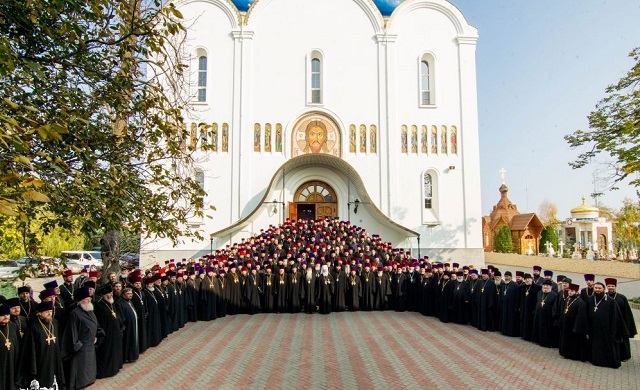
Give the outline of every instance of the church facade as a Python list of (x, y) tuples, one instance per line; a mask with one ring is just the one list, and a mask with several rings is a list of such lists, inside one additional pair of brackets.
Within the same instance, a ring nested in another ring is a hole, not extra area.
[(452, 3), (442, 0), (373, 1), (361, 0), (184, 0), (178, 3), (187, 31), (192, 113), (188, 125), (191, 145), (208, 144), (211, 150), (201, 153), (193, 173), (205, 190), (204, 206), (215, 205), (210, 218), (192, 219), (190, 225), (211, 239), (197, 242), (185, 237), (177, 247), (163, 238), (142, 240), (142, 265), (170, 258), (192, 258), (258, 233), (264, 228), (292, 219), (340, 218), (380, 236), (393, 245), (436, 260), (482, 265), (483, 257), (475, 55), (478, 33)]

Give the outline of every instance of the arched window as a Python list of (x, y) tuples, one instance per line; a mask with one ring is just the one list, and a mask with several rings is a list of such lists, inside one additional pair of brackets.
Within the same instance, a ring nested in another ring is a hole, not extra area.
[(307, 83), (308, 87), (307, 96), (307, 104), (315, 105), (319, 105), (323, 104), (323, 69), (324, 65), (323, 60), (323, 56), (321, 52), (317, 50), (314, 50), (309, 53), (307, 63)]
[(428, 225), (439, 224), (438, 180), (438, 173), (432, 169), (428, 169), (422, 173), (421, 179), (422, 183), (422, 215), (423, 223)]
[(206, 102), (207, 72), (207, 57), (203, 55), (198, 57), (198, 79), (197, 102)]
[(424, 173), (423, 180), (424, 205), (424, 209), (433, 209), (433, 179), (430, 173)]
[(430, 99), (429, 71), (429, 65), (427, 61), (423, 60), (421, 63), (421, 105), (429, 105), (431, 100)]
[(435, 105), (435, 61), (434, 56), (430, 53), (423, 53), (419, 60), (419, 105), (422, 107), (431, 106)]
[[(194, 175), (194, 179), (198, 184), (203, 191), (205, 190), (205, 182), (204, 173), (201, 169), (197, 169)], [(199, 196), (197, 201), (199, 202), (198, 207), (202, 208), (203, 206), (204, 208), (204, 198), (203, 196)]]

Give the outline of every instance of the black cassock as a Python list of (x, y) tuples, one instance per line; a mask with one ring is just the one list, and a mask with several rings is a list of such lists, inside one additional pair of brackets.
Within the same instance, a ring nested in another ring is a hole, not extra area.
[[(274, 308), (276, 312), (283, 313), (290, 311), (288, 302), (287, 289), (287, 275), (284, 273), (279, 273), (273, 276), (273, 290)], [(266, 298), (266, 291), (265, 296)]]
[(301, 292), (301, 296), (305, 312), (310, 313), (315, 312), (316, 308), (316, 283), (317, 279), (313, 271), (307, 280), (307, 275), (303, 274), (302, 285), (303, 283), (303, 288)]
[(272, 273), (265, 273), (262, 278), (260, 278), (261, 306), (262, 312), (266, 313), (270, 313), (275, 312), (275, 300), (276, 288), (275, 275)]
[(93, 311), (85, 311), (79, 305), (70, 314), (64, 331), (61, 346), (61, 354), (63, 362), (64, 372), (67, 389), (78, 389), (86, 387), (95, 382), (97, 373), (96, 362), (96, 351), (94, 343), (96, 339), (102, 331), (99, 329), (97, 319)]
[(471, 298), (470, 295), (470, 290), (469, 283), (463, 280), (462, 283), (456, 280), (452, 283), (454, 284), (453, 295), (453, 316), (452, 318), (453, 322), (460, 324), (467, 324), (469, 321), (469, 311), (470, 313), (469, 303)]
[(198, 307), (200, 302), (199, 297), (199, 292), (196, 283), (194, 279), (189, 278), (186, 283), (184, 303), (187, 310), (187, 322), (196, 322), (198, 319)]
[(18, 338), (20, 346), (22, 346), (24, 342), (24, 337), (28, 328), (28, 320), (24, 317), (20, 315), (16, 316), (10, 316), (10, 322), (14, 324), (15, 325), (18, 332)]
[(127, 301), (123, 299), (117, 299), (116, 302), (120, 316), (120, 321), (123, 327), (122, 339), (123, 345), (123, 360), (125, 363), (132, 362), (138, 359), (139, 355), (139, 326), (138, 315), (131, 300)]
[(251, 274), (247, 276), (244, 288), (244, 296), (247, 306), (249, 314), (256, 314), (261, 312), (260, 291), (261, 291), (260, 282), (259, 278), (257, 274)]
[(199, 320), (206, 321), (216, 320), (217, 316), (217, 311), (218, 293), (219, 287), (216, 278), (206, 275), (200, 284), (199, 299), (199, 305), (198, 312)]
[(420, 276), (418, 271), (414, 271), (412, 272), (408, 272), (405, 274), (408, 282), (407, 287), (407, 309), (410, 311), (418, 311), (418, 307), (417, 305), (418, 301), (418, 297), (420, 289)]
[(343, 270), (338, 271), (340, 272), (334, 271), (333, 276), (335, 282), (333, 300), (333, 311), (340, 312), (346, 310), (347, 303), (346, 302), (347, 280), (347, 275)]
[(316, 290), (317, 304), (319, 309), (319, 313), (324, 314), (331, 313), (332, 303), (332, 297), (334, 293), (335, 289), (335, 283), (332, 276), (329, 274), (327, 275), (320, 275), (316, 282)]
[(105, 338), (96, 349), (97, 379), (115, 376), (123, 365), (123, 351), (122, 326), (120, 318), (123, 315), (119, 313), (115, 304), (111, 304), (102, 299), (94, 305), (94, 311), (100, 327), (105, 333)]
[(587, 326), (589, 338), (591, 345), (590, 360), (593, 365), (606, 367), (617, 368), (621, 367), (621, 358), (620, 354), (621, 346), (625, 337), (630, 337), (622, 317), (620, 309), (617, 303), (605, 294), (599, 297), (595, 294), (591, 297), (587, 299)]
[(19, 345), (20, 344), (17, 327), (13, 323), (9, 322), (6, 326), (0, 326), (0, 332), (8, 338), (0, 338), (0, 374), (0, 388), (3, 389), (12, 390), (17, 388), (16, 383), (18, 379), (16, 374), (19, 367), (20, 348)]
[(494, 317), (493, 313), (497, 308), (497, 301), (496, 286), (493, 280), (489, 279), (486, 280), (482, 279), (478, 281), (476, 287), (477, 291), (476, 300), (478, 311), (477, 328), (482, 331), (493, 331), (497, 329), (497, 324), (494, 323)]
[(218, 275), (217, 278), (219, 290), (218, 296), (217, 307), (217, 317), (220, 318), (225, 317), (227, 313), (227, 305), (228, 295), (227, 280), (224, 275)]
[(160, 315), (160, 319), (161, 331), (162, 338), (166, 338), (170, 332), (169, 331), (170, 324), (168, 312), (167, 298), (168, 297), (162, 286), (155, 286), (153, 293), (156, 298), (158, 306), (158, 310)]
[(478, 304), (478, 297), (480, 293), (480, 282), (481, 282), (479, 278), (473, 279), (470, 278), (466, 281), (469, 285), (470, 298), (470, 302), (469, 307), (470, 307), (469, 320), (470, 325), (477, 328), (478, 326), (478, 315), (479, 311)]
[(520, 318), (519, 314), (520, 306), (519, 302), (520, 296), (519, 286), (513, 281), (508, 283), (504, 283), (500, 292), (501, 297), (499, 302), (500, 318), (500, 330), (503, 335), (515, 337), (520, 335)]
[(47, 324), (36, 319), (32, 321), (25, 335), (24, 340), (23, 347), (21, 351), (21, 387), (28, 388), (32, 380), (36, 380), (41, 387), (52, 388), (54, 381), (60, 388), (65, 389), (65, 380), (59, 344), (63, 341), (59, 337), (60, 332), (57, 321), (53, 318), (53, 326), (51, 329), (51, 324)]
[(287, 275), (287, 292), (286, 292), (288, 303), (290, 313), (297, 313), (301, 311), (301, 295), (302, 277), (301, 273), (297, 272), (291, 273)]
[(147, 313), (146, 323), (148, 347), (154, 347), (160, 344), (163, 338), (162, 334), (161, 315), (157, 299), (154, 293), (145, 288), (143, 290), (143, 295)]
[(406, 303), (408, 287), (408, 281), (405, 274), (401, 272), (397, 272), (397, 273), (393, 275), (394, 279), (394, 283), (395, 289), (393, 290), (393, 294), (395, 298), (394, 306), (396, 311), (401, 312), (406, 311)]
[(532, 336), (533, 324), (537, 301), (537, 295), (541, 288), (538, 284), (533, 283), (529, 285), (524, 284), (519, 287), (520, 291), (520, 331), (521, 337), (525, 340), (530, 341)]
[(349, 274), (347, 282), (347, 301), (348, 307), (350, 311), (358, 311), (360, 308), (360, 301), (362, 294), (362, 287), (360, 277), (354, 274)]
[(144, 295), (141, 291), (136, 288), (133, 288), (133, 295), (131, 301), (136, 311), (137, 318), (138, 324), (138, 345), (140, 354), (146, 351), (149, 346), (147, 336), (147, 324), (146, 326), (147, 310)]
[(437, 280), (434, 276), (428, 277), (424, 276), (421, 282), (422, 286), (420, 301), (423, 308), (422, 315), (432, 316), (436, 316), (437, 312), (437, 287), (438, 285)]
[(242, 301), (242, 286), (240, 281), (240, 277), (235, 270), (226, 274), (226, 280), (225, 289), (227, 289), (227, 314), (233, 315), (241, 313)]
[(623, 295), (617, 293), (609, 297), (614, 298), (620, 309), (621, 314), (629, 335), (628, 337), (623, 337), (623, 341), (621, 345), (620, 356), (621, 360), (624, 361), (631, 359), (630, 343), (629, 339), (634, 338), (637, 333), (637, 330), (634, 318), (629, 304), (627, 298)]
[(167, 292), (169, 305), (168, 306), (169, 317), (170, 321), (169, 326), (170, 333), (176, 331), (180, 328), (179, 319), (179, 309), (180, 311), (179, 303), (179, 299), (178, 295), (177, 286), (173, 283), (169, 283), (165, 288)]
[(361, 276), (362, 292), (361, 306), (361, 310), (369, 311), (373, 310), (374, 306), (373, 299), (376, 286), (375, 283), (375, 275), (370, 271), (364, 271)]
[(557, 347), (557, 332), (554, 326), (555, 321), (553, 308), (558, 297), (557, 293), (553, 291), (546, 293), (539, 291), (537, 295), (537, 300), (533, 324), (531, 341), (532, 341), (544, 347)]
[(451, 322), (453, 316), (454, 294), (454, 282), (448, 278), (447, 280), (443, 279), (439, 288), (440, 293), (439, 296), (439, 320), (446, 323)]
[(381, 311), (386, 309), (389, 295), (391, 295), (391, 285), (389, 280), (386, 274), (382, 273), (381, 275), (377, 274), (375, 276), (374, 309)]
[(568, 359), (583, 361), (588, 360), (588, 341), (586, 337), (586, 304), (578, 294), (573, 298), (569, 297), (563, 310), (560, 314), (559, 321), (559, 354)]

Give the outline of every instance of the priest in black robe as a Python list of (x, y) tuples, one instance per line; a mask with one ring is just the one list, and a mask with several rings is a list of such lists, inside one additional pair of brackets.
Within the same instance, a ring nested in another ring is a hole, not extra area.
[(560, 314), (559, 323), (559, 354), (565, 358), (573, 360), (585, 361), (588, 360), (589, 344), (586, 336), (587, 330), (585, 325), (587, 312), (586, 309), (587, 304), (581, 297), (579, 293), (579, 286), (571, 283), (567, 289), (568, 296), (563, 310)]
[(375, 277), (372, 271), (369, 263), (367, 263), (364, 268), (364, 272), (362, 272), (361, 277), (362, 290), (361, 309), (365, 311), (370, 311), (374, 309), (373, 300), (375, 288)]
[(533, 282), (533, 276), (527, 273), (523, 275), (524, 283), (520, 287), (520, 330), (521, 338), (528, 341), (531, 341), (533, 327), (533, 323), (537, 302), (537, 295), (541, 288), (541, 286)]
[(419, 309), (417, 307), (419, 291), (420, 284), (419, 283), (420, 277), (419, 272), (416, 267), (417, 267), (417, 263), (410, 263), (407, 273), (405, 274), (407, 281), (407, 297), (406, 302), (408, 311), (416, 311)]
[(289, 311), (292, 313), (298, 313), (302, 310), (301, 293), (303, 287), (303, 283), (302, 274), (298, 271), (298, 267), (294, 264), (291, 268), (291, 272), (287, 276), (287, 292), (286, 292), (288, 304)]
[(219, 284), (218, 280), (215, 276), (215, 269), (212, 267), (207, 267), (207, 273), (201, 281), (199, 295), (199, 305), (198, 312), (199, 320), (204, 321), (209, 321), (217, 319), (217, 307), (219, 292)]
[(219, 288), (218, 293), (218, 298), (216, 310), (217, 310), (217, 317), (220, 318), (226, 317), (227, 313), (228, 298), (228, 294), (229, 290), (227, 285), (226, 272), (224, 269), (220, 269), (216, 277), (218, 282), (217, 284)]
[(627, 328), (628, 336), (623, 337), (620, 347), (620, 358), (622, 362), (629, 360), (631, 357), (630, 343), (629, 339), (634, 338), (637, 333), (637, 330), (633, 314), (627, 299), (625, 296), (617, 292), (617, 279), (613, 278), (606, 278), (605, 283), (609, 297), (615, 300), (620, 310), (622, 320)]
[(538, 291), (532, 331), (532, 336), (531, 340), (541, 346), (546, 347), (557, 347), (557, 333), (554, 325), (555, 321), (553, 308), (555, 304), (558, 294), (552, 290), (553, 283), (549, 280), (545, 280), (542, 284), (541, 291)]
[(122, 334), (123, 354), (123, 361), (127, 363), (135, 361), (139, 358), (139, 346), (140, 340), (139, 329), (138, 314), (133, 304), (132, 299), (134, 294), (132, 288), (124, 288), (122, 294), (121, 298), (117, 299), (115, 303), (118, 309), (117, 312), (120, 313), (120, 320), (123, 330)]
[(342, 267), (341, 263), (337, 263), (334, 268), (332, 275), (335, 282), (333, 300), (333, 311), (337, 312), (341, 312), (346, 310), (347, 306), (346, 300), (347, 280), (347, 276)]
[(362, 287), (360, 277), (356, 273), (356, 268), (350, 268), (350, 274), (347, 280), (347, 301), (348, 307), (350, 311), (358, 311), (360, 308), (360, 303), (362, 292)]
[(5, 302), (0, 304), (0, 388), (10, 390), (17, 389), (17, 383), (19, 378), (17, 374), (19, 369), (20, 345), (17, 327), (10, 321), (10, 307)]
[(53, 317), (54, 302), (42, 302), (37, 307), (37, 317), (30, 325), (25, 337), (21, 355), (21, 387), (28, 388), (32, 380), (36, 380), (41, 387), (52, 388), (55, 382), (60, 388), (65, 389), (65, 380), (59, 344), (61, 343), (60, 332), (57, 321)]
[(408, 288), (408, 282), (405, 274), (399, 267), (394, 275), (393, 273), (394, 283), (395, 289), (393, 290), (395, 311), (401, 312), (406, 311), (406, 303)]
[(242, 296), (242, 285), (240, 281), (240, 276), (238, 273), (236, 265), (235, 264), (230, 267), (229, 271), (226, 275), (226, 281), (225, 289), (227, 289), (227, 314), (233, 315), (241, 313), (240, 312)]
[(132, 297), (131, 302), (135, 308), (138, 324), (138, 348), (140, 354), (144, 353), (148, 348), (149, 345), (147, 335), (147, 309), (145, 302), (144, 294), (142, 290), (142, 281), (141, 277), (137, 275), (132, 275), (130, 279), (132, 287)]
[(453, 283), (453, 305), (452, 318), (453, 322), (460, 324), (466, 324), (469, 322), (470, 306), (471, 295), (470, 291), (469, 282), (464, 280), (464, 274), (461, 270), (456, 273), (456, 279)]
[(453, 315), (454, 293), (454, 284), (451, 279), (451, 275), (450, 271), (444, 271), (440, 286), (439, 287), (439, 311), (438, 316), (441, 322), (445, 322), (446, 323), (451, 322)]
[(594, 285), (594, 295), (587, 300), (587, 323), (589, 339), (591, 344), (590, 360), (593, 365), (614, 368), (619, 368), (621, 365), (621, 346), (625, 337), (629, 337), (629, 333), (624, 323), (619, 306), (614, 299), (610, 298), (605, 291), (605, 285), (597, 281)]
[(103, 333), (98, 324), (94, 311), (91, 294), (88, 287), (77, 287), (75, 293), (75, 298), (78, 304), (76, 308), (71, 311), (63, 335), (62, 342), (60, 346), (67, 389), (81, 389), (89, 386), (95, 382), (97, 373), (95, 344), (103, 338)]
[(188, 277), (186, 283), (185, 295), (184, 302), (187, 312), (187, 322), (196, 322), (198, 319), (198, 307), (200, 303), (199, 291), (196, 282), (196, 276), (194, 270), (190, 270), (188, 273)]
[(469, 271), (469, 276), (467, 281), (469, 288), (470, 299), (469, 308), (470, 308), (469, 315), (469, 324), (472, 326), (477, 328), (478, 320), (478, 296), (480, 292), (480, 280), (477, 269), (473, 269)]
[(21, 306), (18, 298), (13, 298), (8, 299), (3, 303), (9, 306), (10, 310), (10, 322), (16, 326), (18, 332), (19, 340), (20, 345), (22, 345), (28, 326), (28, 322), (26, 317), (20, 315), (21, 310)]
[(123, 347), (122, 324), (121, 319), (122, 315), (119, 311), (115, 303), (111, 284), (105, 284), (97, 291), (101, 297), (95, 305), (94, 312), (98, 321), (98, 325), (105, 333), (104, 341), (96, 347), (97, 379), (111, 377), (117, 374), (123, 365)]
[(481, 269), (481, 278), (478, 282), (477, 288), (479, 289), (476, 299), (478, 310), (477, 329), (484, 331), (492, 331), (496, 330), (497, 324), (494, 323), (493, 311), (497, 309), (497, 301), (496, 286), (493, 279), (489, 277), (488, 269)]
[(382, 266), (379, 266), (376, 273), (375, 278), (375, 283), (374, 301), (373, 299), (374, 306), (374, 310), (381, 311), (387, 309), (388, 299), (391, 294), (391, 287), (390, 282), (386, 274), (384, 274), (384, 270)]
[(316, 312), (316, 282), (318, 278), (314, 272), (313, 268), (308, 268), (303, 276), (303, 288), (301, 294), (301, 296), (305, 312), (309, 314)]
[(587, 286), (581, 290), (580, 295), (584, 302), (586, 303), (589, 299), (593, 297), (593, 292), (594, 292), (593, 288), (595, 281), (595, 275), (593, 274), (584, 274), (584, 276), (585, 282)]
[(160, 319), (161, 333), (163, 339), (167, 337), (169, 333), (169, 323), (170, 325), (168, 302), (168, 297), (167, 293), (162, 285), (163, 282), (168, 279), (165, 275), (159, 273), (154, 276), (154, 286), (153, 293), (156, 299), (158, 307), (158, 311), (160, 315)]
[(516, 337), (520, 335), (520, 305), (519, 301), (520, 297), (520, 293), (519, 286), (512, 279), (511, 271), (506, 271), (504, 275), (504, 281), (500, 293), (499, 309), (500, 313), (500, 330), (502, 334), (507, 336)]
[(169, 278), (169, 282), (166, 287), (166, 290), (168, 294), (169, 306), (169, 311), (171, 322), (170, 326), (171, 332), (177, 331), (180, 327), (180, 316), (181, 306), (179, 300), (179, 296), (177, 288), (176, 279), (176, 273), (170, 270), (168, 273)]
[(72, 304), (74, 300), (73, 296), (75, 287), (74, 288), (73, 279), (74, 275), (72, 270), (67, 269), (63, 273), (63, 277), (64, 283), (60, 285), (60, 296), (64, 302), (64, 306), (67, 307)]
[(268, 264), (265, 268), (265, 273), (260, 280), (262, 293), (261, 296), (261, 304), (262, 312), (267, 313), (276, 312), (276, 301), (280, 297), (277, 297), (277, 289), (279, 286), (280, 278), (282, 282), (282, 295), (285, 295), (283, 298), (283, 307), (286, 301), (286, 278), (284, 274), (284, 266), (282, 269), (282, 276), (278, 270), (278, 281), (276, 281), (276, 276), (272, 271), (272, 266)]
[(261, 312), (261, 297), (260, 299), (261, 292), (260, 279), (257, 273), (257, 269), (253, 266), (250, 274), (247, 275), (244, 288), (244, 298), (247, 306), (248, 314), (257, 314)]
[(20, 315), (26, 318), (27, 322), (28, 323), (36, 317), (36, 308), (37, 304), (31, 297), (31, 288), (28, 286), (23, 286), (18, 288), (18, 292), (19, 302), (21, 308)]
[(331, 313), (332, 307), (332, 297), (334, 293), (335, 285), (333, 278), (329, 273), (327, 265), (323, 265), (321, 269), (321, 273), (319, 277), (316, 282), (316, 300), (318, 307), (319, 313), (323, 314), (327, 314)]
[(142, 291), (144, 299), (144, 303), (146, 308), (146, 331), (148, 347), (154, 347), (160, 344), (163, 338), (162, 331), (161, 316), (159, 304), (155, 292), (155, 288), (154, 284), (156, 276), (151, 276), (144, 280), (145, 287)]
[[(288, 285), (287, 276), (285, 272), (285, 265), (281, 264), (282, 265), (278, 265), (278, 274), (273, 276), (273, 287), (274, 311), (278, 313), (285, 313), (290, 312), (289, 304), (289, 300), (287, 295)], [(265, 273), (265, 279), (267, 276)], [(265, 294), (266, 297), (266, 291)]]

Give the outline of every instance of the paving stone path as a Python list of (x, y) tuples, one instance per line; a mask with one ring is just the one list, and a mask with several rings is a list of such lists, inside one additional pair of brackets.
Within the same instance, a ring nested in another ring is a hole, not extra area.
[(114, 377), (97, 381), (90, 389), (390, 389), (468, 389), (522, 389), (526, 388), (581, 389), (637, 389), (640, 381), (640, 340), (631, 340), (632, 358), (619, 369), (595, 367), (590, 364), (563, 359), (556, 349), (543, 348), (529, 342), (495, 333), (478, 331), (470, 326), (443, 323), (436, 319), (415, 313), (377, 312), (333, 313), (329, 315), (281, 314), (238, 315), (207, 322), (190, 323), (164, 340), (160, 345), (145, 352), (138, 361), (127, 365)]

